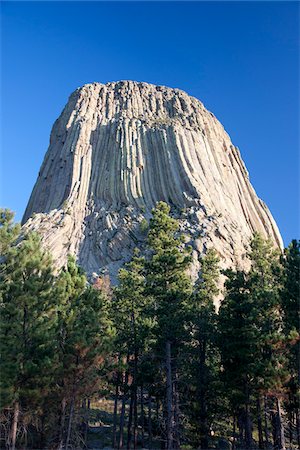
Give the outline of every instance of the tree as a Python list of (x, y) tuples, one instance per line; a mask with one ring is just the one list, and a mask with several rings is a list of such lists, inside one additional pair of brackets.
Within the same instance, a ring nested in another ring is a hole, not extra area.
[[(119, 281), (119, 286), (115, 289), (114, 314), (115, 324), (117, 331), (118, 354), (127, 357), (131, 381), (130, 409), (127, 435), (128, 437), (127, 447), (130, 448), (132, 437), (132, 422), (133, 424), (133, 436), (134, 448), (136, 448), (137, 442), (137, 401), (139, 360), (144, 349), (144, 342), (147, 335), (144, 311), (146, 307), (147, 300), (145, 293), (144, 258), (139, 256), (138, 250), (136, 250), (132, 259), (124, 268), (120, 269), (118, 277)], [(120, 431), (119, 446), (122, 446), (123, 425)], [(127, 385), (123, 390), (123, 404), (125, 400)], [(122, 416), (121, 424), (125, 423)], [(123, 406), (122, 410), (124, 415), (125, 411)]]
[[(300, 241), (293, 241), (282, 256), (271, 242), (255, 234), (251, 242), (248, 255), (251, 265), (249, 270), (227, 270), (224, 297), (217, 315), (214, 305), (219, 283), (218, 257), (214, 250), (210, 250), (200, 259), (201, 269), (199, 278), (193, 287), (187, 272), (191, 259), (191, 253), (180, 233), (179, 222), (170, 216), (170, 207), (161, 201), (153, 211), (144, 257), (136, 249), (132, 260), (119, 271), (119, 284), (112, 291), (108, 276), (99, 277), (91, 287), (85, 274), (71, 257), (58, 275), (54, 277), (51, 257), (41, 246), (41, 240), (36, 233), (20, 233), (20, 227), (13, 223), (13, 214), (8, 210), (0, 210), (0, 366), (1, 427), (4, 431), (4, 438), (9, 448), (23, 447), (68, 449), (87, 447), (88, 413), (86, 406), (113, 388), (115, 397), (113, 435), (113, 448), (122, 448), (127, 424), (127, 448), (138, 447), (138, 436), (142, 447), (155, 448), (159, 438), (169, 450), (185, 445), (195, 448), (208, 448), (216, 438), (233, 436), (233, 450), (236, 446), (237, 426), (239, 445), (246, 449), (256, 447), (254, 440), (257, 435), (259, 448), (269, 448), (269, 430), (272, 426), (275, 449), (285, 450), (284, 424), (287, 416), (289, 421), (290, 447), (300, 440), (299, 395), (299, 285)], [(118, 432), (118, 404), (122, 405)]]
[[(258, 414), (260, 417), (260, 399), (262, 395), (270, 399), (272, 406), (275, 445), (284, 449), (284, 437), (281, 413), (281, 400), (283, 393), (283, 383), (286, 378), (285, 361), (286, 344), (282, 331), (283, 327), (280, 303), (281, 269), (279, 259), (279, 252), (275, 250), (271, 241), (265, 240), (259, 235), (255, 234), (252, 241), (249, 256), (251, 260), (251, 270), (247, 273), (240, 271), (225, 271), (227, 277), (225, 297), (221, 304), (219, 319), (220, 343), (224, 373), (224, 378), (231, 392), (231, 400), (234, 411), (239, 417), (238, 421), (241, 434), (244, 438), (246, 448), (250, 448), (252, 444), (251, 404), (256, 397)], [(262, 437), (261, 420), (258, 416), (259, 445), (263, 446)], [(240, 405), (244, 405), (242, 410), (238, 411)]]
[(14, 223), (14, 213), (8, 209), (0, 208), (0, 258), (4, 258), (8, 251), (12, 251), (11, 250), (12, 245), (18, 237), (20, 233), (20, 225)]
[(9, 436), (10, 448), (15, 449), (18, 425), (21, 412), (25, 423), (25, 416), (37, 415), (39, 400), (46, 393), (49, 386), (49, 373), (53, 363), (53, 333), (55, 321), (55, 313), (52, 300), (51, 289), (53, 279), (51, 258), (48, 253), (42, 250), (39, 236), (34, 233), (26, 234), (17, 245), (14, 240), (18, 228), (10, 225), (10, 220), (1, 230), (2, 237), (6, 233), (4, 240), (5, 257), (1, 265), (0, 280), (1, 302), (1, 325), (0, 329), (1, 361), (1, 396), (2, 408), (12, 411), (12, 417)]
[(188, 385), (195, 391), (186, 397), (194, 400), (188, 402), (188, 415), (191, 417), (193, 426), (195, 430), (195, 435), (200, 441), (201, 448), (208, 448), (209, 431), (211, 422), (216, 410), (216, 387), (219, 359), (216, 343), (217, 329), (216, 330), (217, 318), (214, 301), (219, 291), (218, 287), (219, 279), (219, 258), (214, 250), (210, 249), (205, 256), (201, 258), (201, 275), (195, 287), (194, 294), (192, 300), (189, 304), (190, 330), (188, 346), (188, 352), (190, 356), (187, 360), (186, 372), (191, 373), (191, 379)]
[(259, 332), (259, 348), (260, 352), (256, 361), (256, 370), (255, 379), (257, 387), (257, 393), (258, 403), (260, 400), (260, 396), (263, 395), (270, 399), (272, 406), (273, 425), (274, 445), (281, 449), (285, 449), (285, 443), (282, 413), (281, 402), (284, 397), (284, 384), (288, 377), (286, 366), (286, 361), (287, 343), (283, 331), (283, 314), (280, 297), (282, 278), (282, 267), (280, 263), (280, 254), (279, 250), (274, 248), (274, 243), (270, 240), (264, 240), (262, 236), (256, 233), (253, 238), (251, 244), (251, 249), (249, 255), (251, 259), (251, 268), (249, 273), (250, 293), (250, 298), (255, 305), (258, 313), (255, 319), (256, 326)]
[(290, 440), (293, 441), (293, 434), (292, 430), (295, 425), (297, 437), (297, 443), (300, 448), (300, 415), (299, 411), (300, 393), (300, 362), (299, 358), (300, 352), (300, 338), (299, 334), (300, 312), (299, 307), (300, 281), (300, 241), (293, 240), (285, 250), (282, 260), (284, 269), (283, 284), (281, 295), (282, 301), (282, 306), (284, 314), (284, 333), (289, 343), (288, 364), (288, 368), (290, 375), (290, 379), (287, 385), (288, 393), (288, 398), (287, 407), (290, 423)]
[(190, 250), (183, 243), (183, 238), (178, 234), (179, 230), (178, 221), (170, 217), (170, 207), (163, 202), (159, 202), (154, 210), (150, 223), (148, 238), (148, 245), (150, 256), (146, 263), (146, 276), (147, 294), (152, 298), (156, 321), (157, 350), (164, 360), (166, 416), (166, 431), (167, 449), (173, 449), (174, 440), (179, 440), (177, 419), (178, 415), (177, 383), (173, 381), (177, 379), (177, 360), (178, 350), (183, 338), (186, 313), (186, 305), (192, 291), (191, 281), (186, 272), (191, 262)]
[(225, 285), (225, 296), (221, 304), (218, 317), (219, 343), (221, 354), (221, 362), (222, 376), (232, 409), (232, 416), (238, 420), (240, 435), (240, 444), (249, 449), (252, 445), (252, 428), (250, 414), (250, 401), (254, 386), (253, 382), (255, 371), (255, 361), (259, 353), (258, 340), (258, 331), (255, 324), (257, 313), (255, 305), (251, 300), (248, 281), (246, 275), (243, 271), (239, 271), (227, 270), (225, 273), (227, 277)]
[(57, 372), (57, 382), (60, 387), (59, 392), (59, 397), (61, 405), (59, 433), (59, 448), (67, 448), (71, 441), (76, 443), (77, 435), (72, 439), (72, 432), (74, 428), (74, 416), (76, 405), (80, 405), (83, 399), (88, 398), (99, 390), (101, 381), (104, 377), (105, 358), (110, 351), (113, 334), (112, 324), (109, 315), (110, 304), (107, 297), (100, 291), (88, 285), (84, 273), (76, 264), (73, 258), (69, 257), (67, 266), (61, 273), (57, 281), (56, 289), (58, 301), (58, 321), (57, 334), (59, 345), (59, 362)]

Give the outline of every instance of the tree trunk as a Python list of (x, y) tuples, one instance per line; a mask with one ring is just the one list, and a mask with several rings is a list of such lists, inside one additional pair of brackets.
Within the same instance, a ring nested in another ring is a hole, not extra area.
[(75, 393), (73, 392), (70, 405), (70, 411), (68, 425), (67, 436), (65, 444), (65, 448), (68, 449), (69, 441), (70, 443), (71, 434), (73, 419), (74, 411), (75, 397)]
[(282, 421), (282, 417), (281, 404), (280, 400), (277, 396), (276, 400), (277, 416), (277, 432), (278, 446), (279, 450), (286, 450), (285, 443), (284, 429)]
[(132, 434), (132, 421), (133, 417), (134, 399), (134, 394), (133, 390), (131, 390), (130, 403), (129, 414), (127, 432), (127, 450), (129, 450), (131, 446)]
[(16, 441), (18, 425), (19, 416), (20, 410), (20, 406), (18, 401), (15, 401), (14, 404), (14, 409), (12, 425), (10, 433), (10, 450), (15, 450), (16, 446)]
[(291, 408), (291, 395), (289, 395), (289, 408), (290, 410), (288, 416), (288, 425), (289, 435), (289, 447), (292, 448), (293, 440), (293, 435), (294, 417), (293, 411)]
[(167, 383), (166, 387), (167, 419), (167, 450), (173, 449), (173, 433), (172, 412), (173, 408), (172, 395), (172, 378), (171, 355), (171, 345), (170, 341), (166, 341), (166, 375)]
[(251, 449), (252, 447), (253, 440), (252, 435), (252, 427), (249, 409), (249, 404), (247, 401), (246, 406), (246, 408), (245, 413), (246, 411), (245, 418), (245, 443), (246, 449)]
[(260, 399), (258, 396), (257, 401), (257, 419), (258, 435), (259, 445), (259, 449), (264, 449), (263, 432), (262, 428), (262, 424), (261, 409)]
[(206, 380), (205, 374), (206, 366), (205, 368), (206, 362), (206, 341), (200, 342), (199, 365), (199, 392), (200, 414), (200, 444), (202, 449), (208, 449), (208, 432), (207, 417), (206, 394)]
[(141, 426), (142, 430), (141, 441), (142, 448), (146, 447), (145, 446), (144, 432), (145, 426), (145, 422), (144, 405), (144, 394), (143, 383), (141, 386), (141, 392), (140, 390), (141, 397), (140, 401), (141, 407)]
[(179, 403), (178, 382), (178, 374), (177, 369), (175, 366), (174, 373), (175, 377), (173, 389), (174, 393), (173, 397), (174, 399), (174, 422), (175, 426), (174, 433), (174, 446), (177, 450), (178, 449), (180, 448), (180, 444), (179, 425), (179, 413), (180, 415), (179, 408)]
[(137, 441), (138, 437), (137, 433), (138, 423), (138, 413), (137, 406), (138, 408), (137, 391), (137, 386), (135, 386), (134, 393), (134, 412), (133, 410), (134, 422), (133, 433), (134, 449), (138, 448), (137, 447)]
[(253, 439), (252, 434), (252, 425), (251, 421), (249, 407), (250, 409), (250, 399), (249, 388), (247, 384), (246, 385), (246, 394), (245, 413), (245, 446), (248, 450), (252, 448)]
[[(127, 397), (128, 379), (129, 375), (128, 368), (127, 366), (125, 373), (125, 376), (123, 382), (123, 389), (122, 404), (120, 422), (120, 426), (119, 441), (118, 448), (121, 449), (123, 448), (124, 429), (125, 417), (125, 410)], [(128, 367), (129, 358), (129, 354), (127, 354), (127, 355), (126, 363)]]
[[(138, 351), (136, 346), (135, 350), (134, 361), (134, 367), (133, 388), (134, 399), (133, 406), (133, 433), (134, 449), (138, 448), (137, 447), (137, 436), (138, 418), (138, 414), (137, 407), (138, 409), (137, 388), (137, 380), (138, 360)], [(135, 337), (135, 346), (136, 344), (136, 335)]]
[(82, 434), (83, 444), (84, 448), (87, 448), (87, 438), (89, 423), (89, 414), (90, 404), (90, 400), (85, 399), (82, 403), (83, 412), (82, 429)]
[(123, 393), (122, 404), (120, 420), (120, 427), (119, 438), (118, 449), (122, 449), (123, 447), (123, 443), (124, 427), (125, 417), (125, 413), (126, 399), (124, 391)]
[(132, 432), (131, 433), (132, 421), (133, 423), (133, 435), (134, 449), (136, 449), (137, 443), (137, 370), (138, 358), (137, 337), (134, 308), (131, 314), (131, 322), (133, 335), (134, 353), (134, 364), (132, 381), (131, 386), (131, 392), (130, 411), (128, 425), (128, 430), (127, 449), (130, 449), (131, 444)]
[(148, 444), (150, 450), (152, 447), (152, 400), (150, 392), (148, 395)]
[(65, 396), (62, 400), (61, 406), (60, 423), (59, 439), (58, 450), (60, 450), (63, 448), (64, 434), (65, 418), (66, 404), (66, 400)]
[[(136, 385), (137, 379), (137, 360), (138, 356), (137, 349), (135, 349), (134, 360), (134, 366), (132, 382), (131, 387), (131, 392), (130, 407), (128, 425), (127, 449), (130, 449), (132, 437), (133, 434), (133, 439), (134, 449), (136, 449), (137, 443), (137, 383)], [(134, 432), (132, 433), (132, 427)], [(133, 427), (132, 426), (133, 423)]]
[(274, 411), (271, 410), (270, 413), (272, 429), (273, 444), (273, 448), (274, 450), (278, 450), (278, 442), (277, 429), (277, 425), (276, 423), (277, 417)]
[(268, 421), (268, 411), (267, 398), (265, 395), (264, 400), (264, 425), (265, 443), (267, 449), (269, 446), (269, 438)]
[(118, 372), (117, 378), (115, 392), (114, 408), (113, 419), (113, 449), (116, 449), (117, 447), (117, 425), (118, 407), (119, 387), (119, 374)]
[(90, 399), (88, 399), (87, 402), (87, 409), (86, 426), (84, 440), (86, 444), (86, 448), (87, 446), (87, 440), (89, 428), (90, 409)]

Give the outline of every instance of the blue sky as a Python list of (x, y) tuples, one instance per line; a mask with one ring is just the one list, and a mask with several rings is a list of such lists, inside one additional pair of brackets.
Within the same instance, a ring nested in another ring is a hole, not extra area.
[(104, 82), (129, 79), (180, 88), (199, 99), (216, 115), (240, 150), (257, 193), (268, 205), (278, 224), (286, 244), (293, 238), (299, 237), (299, 91), (298, 87), (299, 67), (299, 2), (290, 2), (2, 2), (2, 46), (1, 197), (0, 204), (16, 211), (17, 220), (21, 219), (48, 145), (51, 127), (73, 90), (86, 83), (95, 81)]

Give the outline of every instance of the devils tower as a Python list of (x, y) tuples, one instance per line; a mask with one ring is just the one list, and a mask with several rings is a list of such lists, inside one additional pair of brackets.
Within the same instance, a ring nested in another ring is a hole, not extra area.
[(41, 235), (44, 243), (50, 250), (58, 268), (65, 263), (68, 254), (75, 255), (79, 263), (90, 276), (107, 272), (115, 282), (118, 269), (129, 259), (135, 246), (142, 247), (145, 238), (144, 225), (157, 201), (163, 200), (171, 205), (173, 215), (180, 218), (181, 228), (193, 249), (193, 272), (198, 270), (198, 256), (209, 247), (214, 247), (219, 253), (223, 267), (247, 265), (246, 250), (254, 230), (272, 239), (277, 246), (282, 246), (280, 234), (268, 208), (257, 196), (249, 180), (249, 176), (238, 150), (232, 143), (220, 122), (196, 99), (177, 89), (130, 81), (121, 81), (106, 84), (96, 83), (85, 85), (74, 92), (53, 127), (49, 146), (23, 218), (24, 229), (37, 230)]

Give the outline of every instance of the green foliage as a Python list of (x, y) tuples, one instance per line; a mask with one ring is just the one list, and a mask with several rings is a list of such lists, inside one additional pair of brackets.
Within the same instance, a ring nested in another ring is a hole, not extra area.
[(281, 295), (282, 301), (282, 307), (284, 314), (284, 332), (288, 345), (287, 364), (290, 377), (286, 385), (289, 400), (286, 404), (290, 422), (292, 425), (292, 418), (299, 414), (300, 390), (300, 335), (299, 331), (300, 317), (299, 299), (300, 297), (300, 241), (293, 240), (285, 250), (282, 260), (284, 269)]
[(259, 235), (255, 234), (251, 244), (251, 250), (250, 254), (252, 265), (249, 274), (250, 299), (255, 307), (255, 315), (253, 318), (253, 323), (258, 331), (258, 340), (260, 354), (256, 362), (256, 377), (258, 386), (261, 392), (268, 393), (282, 392), (282, 384), (287, 375), (284, 368), (286, 360), (285, 355), (285, 343), (284, 336), (280, 294), (282, 275), (282, 267), (280, 263), (280, 254), (271, 241), (265, 240)]
[(183, 317), (186, 312), (186, 304), (192, 292), (192, 286), (191, 281), (186, 272), (191, 262), (191, 254), (190, 249), (183, 245), (184, 240), (182, 236), (178, 234), (179, 230), (179, 226), (178, 221), (170, 217), (170, 207), (161, 201), (153, 212), (153, 216), (150, 221), (150, 227), (148, 237), (148, 245), (151, 255), (149, 259), (146, 263), (146, 271), (147, 293), (152, 298), (155, 305), (155, 314), (157, 318), (158, 336), (160, 336), (163, 343), (167, 339), (175, 342), (183, 332)]
[[(266, 241), (259, 235), (254, 235), (251, 245), (251, 250), (249, 254), (252, 264), (249, 273), (231, 271), (227, 271), (226, 294), (221, 306), (219, 317), (220, 338), (224, 366), (226, 375), (226, 368), (230, 382), (238, 396), (238, 401), (254, 389), (266, 393), (280, 390), (284, 374), (282, 367), (284, 356), (279, 350), (284, 344), (282, 332), (282, 321), (280, 307), (280, 289), (281, 269), (279, 259), (279, 254), (274, 248), (270, 241)], [(242, 388), (238, 388), (239, 383)]]
[[(59, 274), (54, 275), (51, 258), (42, 248), (40, 237), (34, 233), (20, 234), (20, 226), (13, 223), (13, 213), (8, 210), (0, 209), (0, 279), (1, 423), (5, 441), (13, 449), (13, 421), (17, 424), (15, 435), (19, 449), (27, 445), (19, 430), (26, 430), (33, 448), (82, 448), (87, 446), (88, 401), (111, 394), (114, 399), (113, 448), (122, 447), (125, 436), (129, 447), (154, 448), (167, 442), (168, 448), (216, 448), (234, 438), (242, 448), (255, 448), (258, 433), (260, 449), (267, 446), (263, 439), (259, 408), (264, 397), (266, 428), (272, 423), (275, 446), (284, 448), (277, 435), (283, 436), (282, 422), (289, 423), (291, 448), (296, 439), (299, 415), (299, 284), (300, 242), (294, 240), (281, 256), (272, 243), (255, 233), (248, 256), (252, 264), (248, 271), (230, 269), (224, 272), (226, 279), (224, 296), (218, 315), (213, 304), (220, 295), (219, 258), (214, 250), (209, 250), (200, 260), (200, 275), (194, 286), (188, 274), (191, 258), (191, 250), (180, 233), (179, 221), (171, 217), (170, 207), (161, 201), (153, 211), (149, 226), (145, 218), (141, 223), (141, 231), (148, 234), (144, 256), (136, 249), (130, 262), (119, 270), (118, 286), (111, 290), (108, 279), (98, 279), (92, 287), (72, 256)], [(279, 412), (282, 398), (286, 415)], [(238, 435), (231, 430), (232, 424), (238, 427)]]
[[(63, 403), (64, 409), (69, 406), (70, 410), (69, 425), (63, 422), (60, 439), (67, 446), (72, 435), (68, 436), (67, 428), (72, 430), (77, 421), (73, 421), (74, 405), (78, 400), (90, 397), (101, 389), (103, 380), (99, 375), (109, 368), (109, 362), (106, 358), (110, 351), (114, 335), (112, 323), (109, 317), (110, 307), (109, 298), (100, 291), (87, 284), (87, 279), (81, 268), (77, 266), (73, 257), (69, 257), (67, 267), (62, 270), (56, 282), (55, 288), (57, 303), (57, 319), (56, 338), (58, 343), (57, 366), (55, 373), (56, 383), (58, 387), (57, 394), (58, 404)], [(72, 440), (74, 446), (77, 442)]]
[(220, 349), (222, 358), (223, 378), (232, 407), (237, 417), (244, 421), (245, 430), (244, 445), (248, 446), (252, 445), (252, 434), (250, 414), (250, 409), (253, 399), (259, 399), (262, 394), (271, 399), (278, 398), (282, 395), (284, 383), (287, 377), (286, 366), (286, 344), (282, 331), (283, 327), (280, 303), (280, 288), (282, 269), (280, 263), (280, 255), (271, 242), (263, 239), (260, 235), (255, 234), (252, 241), (249, 256), (251, 260), (251, 268), (249, 272), (228, 270), (224, 273), (227, 277), (225, 297), (221, 304), (219, 316)]
[[(1, 380), (1, 400), (2, 418), (10, 424), (9, 428), (5, 427), (6, 440), (13, 442), (12, 420), (16, 420), (15, 440), (17, 428), (21, 427), (27, 431), (29, 426), (39, 447), (43, 448), (47, 441), (72, 442), (77, 445), (75, 428), (80, 417), (78, 410), (74, 420), (77, 402), (99, 391), (106, 382), (104, 374), (110, 371), (109, 355), (114, 337), (114, 332), (110, 316), (110, 299), (100, 291), (88, 285), (86, 277), (73, 258), (69, 258), (67, 266), (58, 277), (54, 277), (50, 255), (42, 249), (40, 238), (36, 233), (28, 233), (18, 238), (19, 227), (13, 224), (13, 214), (6, 210), (1, 214), (0, 240), (2, 255), (0, 277), (1, 311), (0, 320)], [(67, 416), (65, 411), (59, 429), (57, 426), (62, 404), (70, 410)]]
[[(162, 385), (163, 404), (166, 417), (165, 432), (168, 448), (172, 448), (174, 440), (179, 446), (179, 408), (178, 402), (179, 396), (179, 380), (180, 376), (179, 359), (179, 353), (186, 336), (186, 329), (185, 324), (187, 316), (187, 305), (191, 297), (192, 291), (191, 279), (187, 274), (187, 270), (191, 262), (191, 249), (185, 246), (183, 237), (179, 233), (179, 222), (170, 216), (170, 206), (160, 201), (153, 211), (148, 236), (148, 247), (150, 254), (145, 266), (146, 272), (146, 291), (152, 303), (155, 322), (154, 332), (156, 337), (154, 352), (155, 357), (158, 361), (164, 360), (164, 364), (157, 367), (157, 383)], [(178, 417), (175, 421), (174, 416)], [(176, 427), (173, 422), (177, 423)]]
[(148, 220), (147, 222), (146, 218), (143, 218), (141, 222), (140, 223), (140, 230), (142, 233), (146, 233), (148, 231), (149, 227)]
[(117, 328), (119, 336), (121, 340), (119, 344), (126, 343), (126, 349), (132, 352), (136, 346), (140, 347), (144, 338), (145, 316), (144, 312), (147, 305), (147, 299), (145, 295), (145, 286), (144, 267), (145, 259), (139, 256), (139, 251), (136, 249), (132, 259), (124, 268), (120, 269), (118, 277), (119, 281), (119, 285), (115, 289), (115, 300), (113, 304), (115, 324)]
[(228, 391), (230, 400), (234, 411), (237, 411), (238, 407), (246, 401), (248, 386), (248, 381), (253, 378), (256, 367), (256, 358), (258, 354), (258, 350), (257, 341), (258, 337), (255, 322), (255, 305), (250, 299), (248, 282), (245, 273), (241, 271), (234, 271), (230, 270), (225, 272), (227, 278), (226, 285), (226, 294), (224, 299), (221, 304), (218, 319), (218, 326), (220, 335), (220, 339), (219, 343), (222, 357), (223, 378)]
[(0, 335), (1, 355), (1, 395), (2, 407), (7, 408), (16, 401), (20, 403), (24, 413), (37, 406), (39, 397), (48, 386), (48, 374), (53, 362), (53, 326), (55, 322), (54, 307), (51, 292), (53, 279), (51, 257), (41, 249), (39, 236), (33, 233), (24, 236), (23, 240), (17, 245), (13, 244), (6, 251), (5, 262), (1, 264), (0, 283), (1, 299), (1, 320)]
[(284, 270), (282, 296), (282, 304), (284, 312), (286, 334), (293, 330), (298, 330), (300, 320), (299, 303), (300, 281), (300, 241), (293, 240), (285, 250), (284, 256), (282, 259)]
[(219, 292), (218, 286), (219, 280), (219, 258), (213, 249), (208, 251), (206, 255), (200, 259), (201, 273), (200, 277), (196, 283), (194, 293), (192, 300), (188, 305), (189, 313), (189, 339), (187, 339), (185, 349), (185, 364), (184, 371), (187, 375), (189, 379), (189, 392), (184, 393), (187, 399), (187, 407), (186, 414), (189, 419), (190, 425), (193, 431), (192, 442), (196, 445), (200, 440), (202, 448), (208, 447), (209, 431), (212, 423), (218, 414), (219, 406), (216, 400), (219, 386), (218, 374), (220, 359), (216, 341), (217, 331), (217, 316), (214, 304), (214, 301)]
[(4, 209), (0, 208), (0, 257), (5, 256), (7, 252), (10, 248), (19, 235), (20, 231), (20, 225), (13, 222), (14, 217), (14, 213), (8, 209)]

